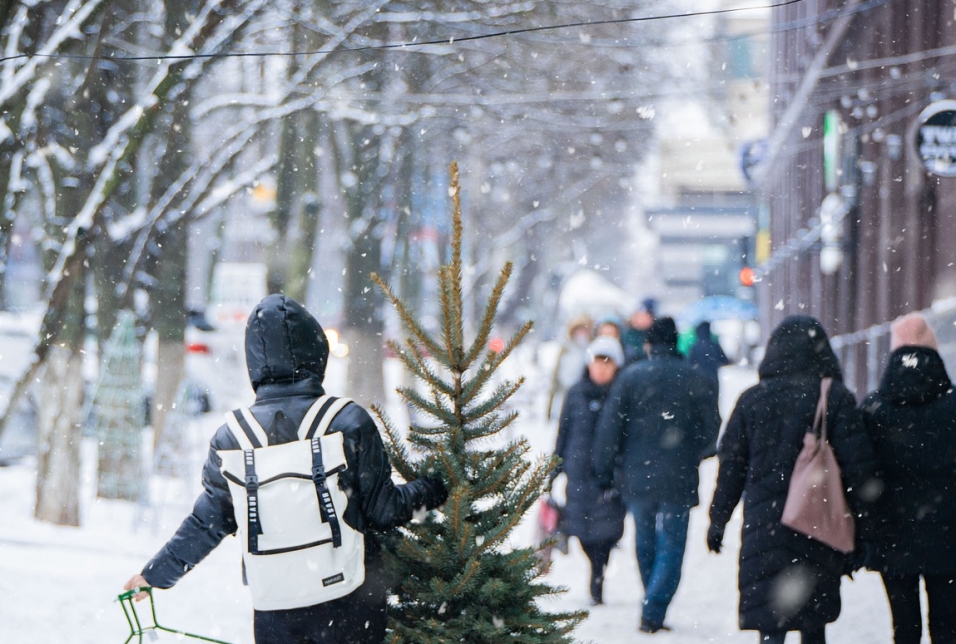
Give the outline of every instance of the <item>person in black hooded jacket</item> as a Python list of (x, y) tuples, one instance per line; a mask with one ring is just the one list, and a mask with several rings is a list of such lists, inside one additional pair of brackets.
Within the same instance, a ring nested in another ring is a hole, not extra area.
[[(358, 589), (341, 598), (313, 606), (284, 610), (254, 612), (254, 631), (256, 644), (380, 644), (385, 637), (387, 592), (375, 530), (389, 530), (410, 520), (416, 508), (437, 508), (446, 498), (445, 486), (437, 479), (421, 479), (402, 485), (392, 484), (390, 467), (378, 429), (365, 409), (351, 402), (335, 416), (327, 432), (343, 432), (347, 469), (339, 474), (340, 485), (351, 492), (343, 520), (366, 537), (365, 581)], [(304, 307), (290, 298), (274, 294), (263, 299), (252, 311), (245, 330), (246, 364), (256, 399), (250, 410), (267, 434), (270, 446), (297, 440), (298, 425), (315, 399), (324, 394), (323, 379), (330, 349), (322, 327)], [(195, 502), (194, 509), (163, 548), (124, 586), (128, 590), (146, 587), (169, 588), (211, 552), (227, 536), (238, 531), (232, 499), (219, 466), (218, 451), (240, 449), (228, 426), (222, 425), (211, 439), (209, 454), (202, 473), (204, 491)]]
[(840, 580), (850, 561), (846, 555), (780, 524), (794, 466), (803, 445), (805, 434), (811, 429), (823, 377), (834, 378), (828, 398), (827, 422), (828, 438), (840, 466), (851, 508), (857, 516), (858, 538), (866, 534), (866, 526), (859, 520), (868, 506), (867, 492), (875, 486), (873, 452), (852, 393), (843, 385), (840, 367), (822, 325), (810, 316), (787, 316), (772, 333), (758, 371), (760, 382), (740, 395), (718, 447), (719, 475), (711, 506), (707, 545), (712, 552), (720, 552), (725, 527), (739, 501), (744, 498), (739, 574), (739, 628), (760, 631), (762, 643), (782, 644), (788, 631), (800, 631), (802, 644), (824, 644), (826, 624), (835, 621), (840, 613)]
[(920, 603), (920, 577), (924, 579), (929, 605), (929, 630), (932, 644), (956, 644), (956, 393), (937, 349), (936, 337), (919, 314), (910, 314), (891, 325), (891, 354), (878, 389), (868, 395), (861, 406), (865, 425), (874, 445), (877, 462), (877, 472), (883, 491), (874, 509), (875, 527), (868, 567), (881, 573), (892, 612), (895, 644), (919, 644), (922, 634), (922, 613)]

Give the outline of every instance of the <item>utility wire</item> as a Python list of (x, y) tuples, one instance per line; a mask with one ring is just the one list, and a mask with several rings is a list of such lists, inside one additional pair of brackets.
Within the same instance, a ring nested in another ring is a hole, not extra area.
[[(719, 15), (748, 11), (772, 9), (797, 4), (805, 0), (784, 0), (778, 3), (767, 5), (710, 10), (705, 11), (590, 21), (584, 21), (511, 29), (489, 33), (420, 41), (414, 41), (325, 50), (294, 52), (267, 51), (263, 52), (225, 52), (204, 54), (200, 53), (172, 55), (108, 56), (92, 56), (65, 54), (21, 54), (0, 58), (0, 63), (32, 57), (43, 57), (56, 59), (125, 61), (129, 62), (146, 61), (208, 59), (255, 57), (279, 57), (308, 56), (346, 52), (353, 53), (441, 45), (452, 45), (456, 43), (512, 36), (570, 28), (618, 24), (636, 23)], [(881, 2), (886, 0), (874, 0)]]

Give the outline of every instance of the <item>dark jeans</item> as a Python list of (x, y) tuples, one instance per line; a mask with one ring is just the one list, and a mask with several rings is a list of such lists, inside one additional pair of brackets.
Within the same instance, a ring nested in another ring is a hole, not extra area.
[(254, 612), (254, 634), (256, 644), (381, 644), (385, 638), (387, 597), (385, 586), (377, 575), (371, 577), (368, 569), (365, 583), (352, 593), (336, 600), (308, 607), (286, 610)]
[(685, 550), (689, 519), (689, 508), (682, 505), (649, 501), (631, 500), (626, 504), (634, 518), (636, 529), (636, 552), (639, 571), (644, 588), (642, 619), (649, 624), (662, 625), (668, 607), (679, 585), (683, 558)]
[[(922, 633), (922, 618), (920, 599), (920, 575), (892, 576), (882, 575), (892, 614), (895, 644), (919, 644)], [(923, 575), (928, 597), (930, 641), (934, 644), (956, 644), (956, 578), (949, 576)]]
[[(809, 631), (801, 631), (801, 644), (825, 644), (825, 627), (821, 627), (819, 630)], [(787, 632), (775, 632), (773, 633), (760, 633), (760, 644), (784, 644)]]

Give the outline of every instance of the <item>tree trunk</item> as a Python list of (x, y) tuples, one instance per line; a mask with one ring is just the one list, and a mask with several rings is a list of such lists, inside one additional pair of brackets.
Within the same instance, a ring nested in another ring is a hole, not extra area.
[(79, 492), (81, 425), (79, 413), (83, 406), (82, 353), (61, 346), (54, 346), (50, 349), (40, 381), (39, 396), (36, 496), (35, 518), (61, 525), (80, 526)]
[(301, 230), (291, 249), (290, 269), (287, 280), (286, 294), (293, 299), (302, 303), (306, 301), (308, 285), (312, 275), (310, 271), (313, 264), (318, 227), (320, 222), (322, 205), (312, 193), (305, 197), (300, 220), (301, 224)]
[(178, 340), (160, 337), (157, 352), (157, 372), (151, 410), (151, 423), (154, 432), (153, 437), (154, 454), (159, 447), (167, 417), (175, 401), (180, 384), (185, 375), (185, 360), (183, 339)]
[(176, 394), (185, 370), (185, 328), (186, 324), (185, 297), (186, 268), (187, 258), (186, 222), (179, 221), (160, 238), (159, 244), (162, 248), (162, 253), (156, 273), (157, 283), (151, 292), (152, 324), (158, 335), (158, 345), (156, 369), (156, 381), (151, 403), (151, 424), (154, 432), (153, 439), (154, 450), (161, 442), (167, 414), (176, 400)]
[(299, 188), (298, 192), (302, 197), (300, 204), (299, 230), (290, 252), (289, 269), (286, 282), (286, 293), (294, 299), (302, 303), (306, 302), (309, 282), (312, 277), (310, 270), (315, 256), (315, 245), (321, 218), (323, 205), (317, 196), (318, 188), (318, 159), (315, 152), (319, 139), (319, 122), (317, 113), (306, 112), (298, 115), (298, 122), (302, 128), (298, 156), (304, 160), (302, 171), (298, 173)]

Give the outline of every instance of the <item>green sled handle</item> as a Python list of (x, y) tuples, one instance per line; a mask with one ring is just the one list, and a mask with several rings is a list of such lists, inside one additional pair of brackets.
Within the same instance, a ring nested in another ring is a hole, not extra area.
[[(130, 628), (132, 632), (123, 644), (128, 644), (136, 638), (137, 644), (142, 644), (144, 634), (148, 635), (148, 641), (153, 641), (156, 637), (155, 631), (163, 631), (175, 634), (182, 637), (220, 644), (230, 644), (223, 641), (166, 627), (159, 624), (156, 618), (156, 610), (151, 587), (136, 588), (119, 595), (117, 599), (121, 606)], [(140, 592), (146, 592), (148, 596), (151, 619), (151, 623), (144, 624), (140, 617), (134, 604), (134, 596)]]

